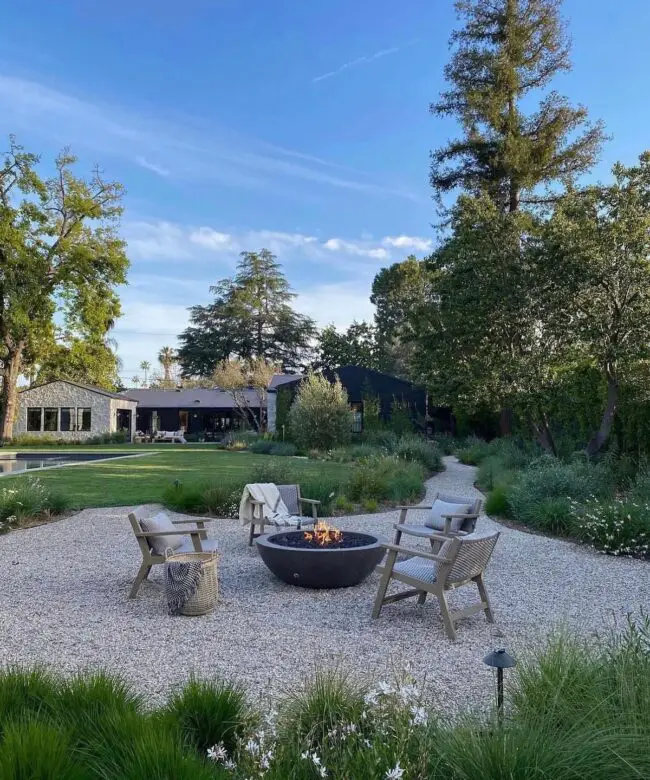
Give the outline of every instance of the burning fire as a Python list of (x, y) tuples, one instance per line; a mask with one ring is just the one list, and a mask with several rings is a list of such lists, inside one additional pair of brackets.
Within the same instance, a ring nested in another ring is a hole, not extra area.
[(342, 537), (342, 531), (322, 521), (318, 521), (315, 525), (313, 531), (304, 531), (304, 539), (307, 541), (313, 541), (320, 546), (324, 546), (330, 543), (340, 541)]

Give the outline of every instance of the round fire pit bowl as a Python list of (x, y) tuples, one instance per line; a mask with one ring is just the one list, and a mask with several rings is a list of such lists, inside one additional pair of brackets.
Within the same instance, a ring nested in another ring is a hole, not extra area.
[(257, 538), (256, 542), (261, 558), (272, 573), (286, 583), (302, 587), (331, 589), (354, 586), (362, 582), (375, 568), (383, 558), (384, 551), (380, 537), (367, 533), (343, 531), (341, 540), (321, 546), (305, 543), (303, 531), (283, 531), (268, 534)]

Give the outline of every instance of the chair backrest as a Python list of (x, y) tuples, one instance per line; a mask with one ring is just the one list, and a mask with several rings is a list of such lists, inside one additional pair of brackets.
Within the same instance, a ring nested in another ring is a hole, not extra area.
[(277, 485), (278, 490), (281, 498), (291, 515), (298, 516), (301, 514), (300, 501), (300, 486), (296, 484), (288, 485)]
[(442, 493), (437, 493), (436, 498), (444, 502), (462, 504), (471, 506), (470, 517), (466, 518), (462, 523), (459, 530), (468, 533), (473, 533), (475, 529), (477, 520), (480, 514), (482, 506), (482, 500), (479, 498), (463, 497), (455, 495)]
[(441, 564), (440, 573), (444, 578), (445, 587), (463, 582), (477, 576), (483, 572), (488, 564), (499, 536), (499, 532), (488, 534), (471, 534), (464, 537), (458, 537), (450, 540), (444, 544), (438, 554), (451, 559), (450, 564)]
[[(144, 511), (140, 506), (133, 511), (129, 513), (128, 517), (132, 528), (135, 534), (142, 533), (143, 529), (140, 523), (140, 521), (146, 516)], [(138, 544), (143, 552), (151, 552), (152, 547), (147, 538), (141, 537), (137, 537)]]

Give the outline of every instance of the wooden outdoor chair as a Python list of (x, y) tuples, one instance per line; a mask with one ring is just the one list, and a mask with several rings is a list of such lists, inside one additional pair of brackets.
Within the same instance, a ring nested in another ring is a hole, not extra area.
[[(474, 532), (482, 507), (482, 500), (478, 498), (461, 497), (449, 494), (437, 493), (431, 505), (417, 506), (399, 506), (400, 514), (397, 524), (394, 524), (395, 533), (393, 543), (399, 545), (403, 534), (430, 540), (432, 552), (438, 552), (442, 543), (440, 537), (449, 537), (465, 535)], [(421, 511), (428, 510), (430, 514), (423, 524), (407, 524), (407, 514), (409, 510)]]
[[(442, 544), (438, 555), (387, 543), (383, 545), (388, 551), (385, 565), (379, 569), (382, 574), (372, 614), (372, 618), (378, 618), (383, 605), (416, 596), (419, 604), (424, 604), (428, 593), (437, 597), (444, 625), (449, 638), (456, 639), (456, 621), (480, 611), (484, 611), (488, 622), (493, 623), (494, 619), (483, 578), (483, 573), (488, 564), (499, 536), (498, 532), (488, 534), (471, 534), (461, 537), (438, 537)], [(456, 612), (450, 612), (445, 595), (447, 591), (473, 583), (477, 585), (481, 601)], [(411, 589), (385, 596), (391, 579), (410, 585)], [(406, 553), (412, 556), (397, 563), (397, 555)]]
[[(297, 527), (304, 525), (314, 525), (318, 520), (318, 506), (322, 503), (318, 500), (305, 498), (301, 496), (300, 484), (290, 484), (288, 485), (277, 485), (280, 496), (291, 516), (305, 519)], [(249, 535), (249, 546), (252, 546), (254, 539), (264, 534), (266, 525), (274, 525), (264, 517), (264, 503), (253, 499), (249, 499), (250, 508)], [(311, 517), (304, 517), (303, 512), (303, 504), (311, 508)], [(255, 531), (258, 526), (260, 531)]]
[[(171, 520), (163, 511), (152, 517), (146, 517), (140, 508), (128, 514), (131, 525), (142, 555), (142, 562), (128, 597), (134, 599), (142, 583), (148, 576), (153, 565), (166, 563), (166, 551), (170, 549), (174, 552), (206, 552), (215, 551), (218, 547), (216, 540), (208, 538), (205, 528), (206, 518), (199, 518), (195, 521), (179, 520)], [(191, 524), (195, 527), (177, 527)]]

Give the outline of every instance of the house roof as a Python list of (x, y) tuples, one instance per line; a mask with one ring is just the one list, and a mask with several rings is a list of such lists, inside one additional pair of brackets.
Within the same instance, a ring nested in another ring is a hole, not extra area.
[[(138, 401), (139, 408), (161, 409), (166, 408), (205, 408), (232, 409), (236, 407), (233, 397), (229, 392), (217, 389), (196, 388), (196, 389), (165, 390), (147, 389), (139, 389), (129, 390), (129, 397)], [(259, 407), (259, 401), (257, 393), (252, 390), (246, 390), (246, 397), (248, 404), (252, 407)]]
[(280, 386), (302, 380), (304, 377), (300, 374), (277, 374), (273, 376), (269, 385), (269, 390), (274, 391)]
[(22, 393), (41, 388), (51, 384), (62, 383), (86, 390), (100, 395), (119, 400), (129, 400), (133, 401), (137, 400), (132, 394), (130, 390), (128, 394), (112, 392), (98, 387), (84, 384), (64, 379), (59, 379), (45, 382), (22, 389), (19, 391)]

